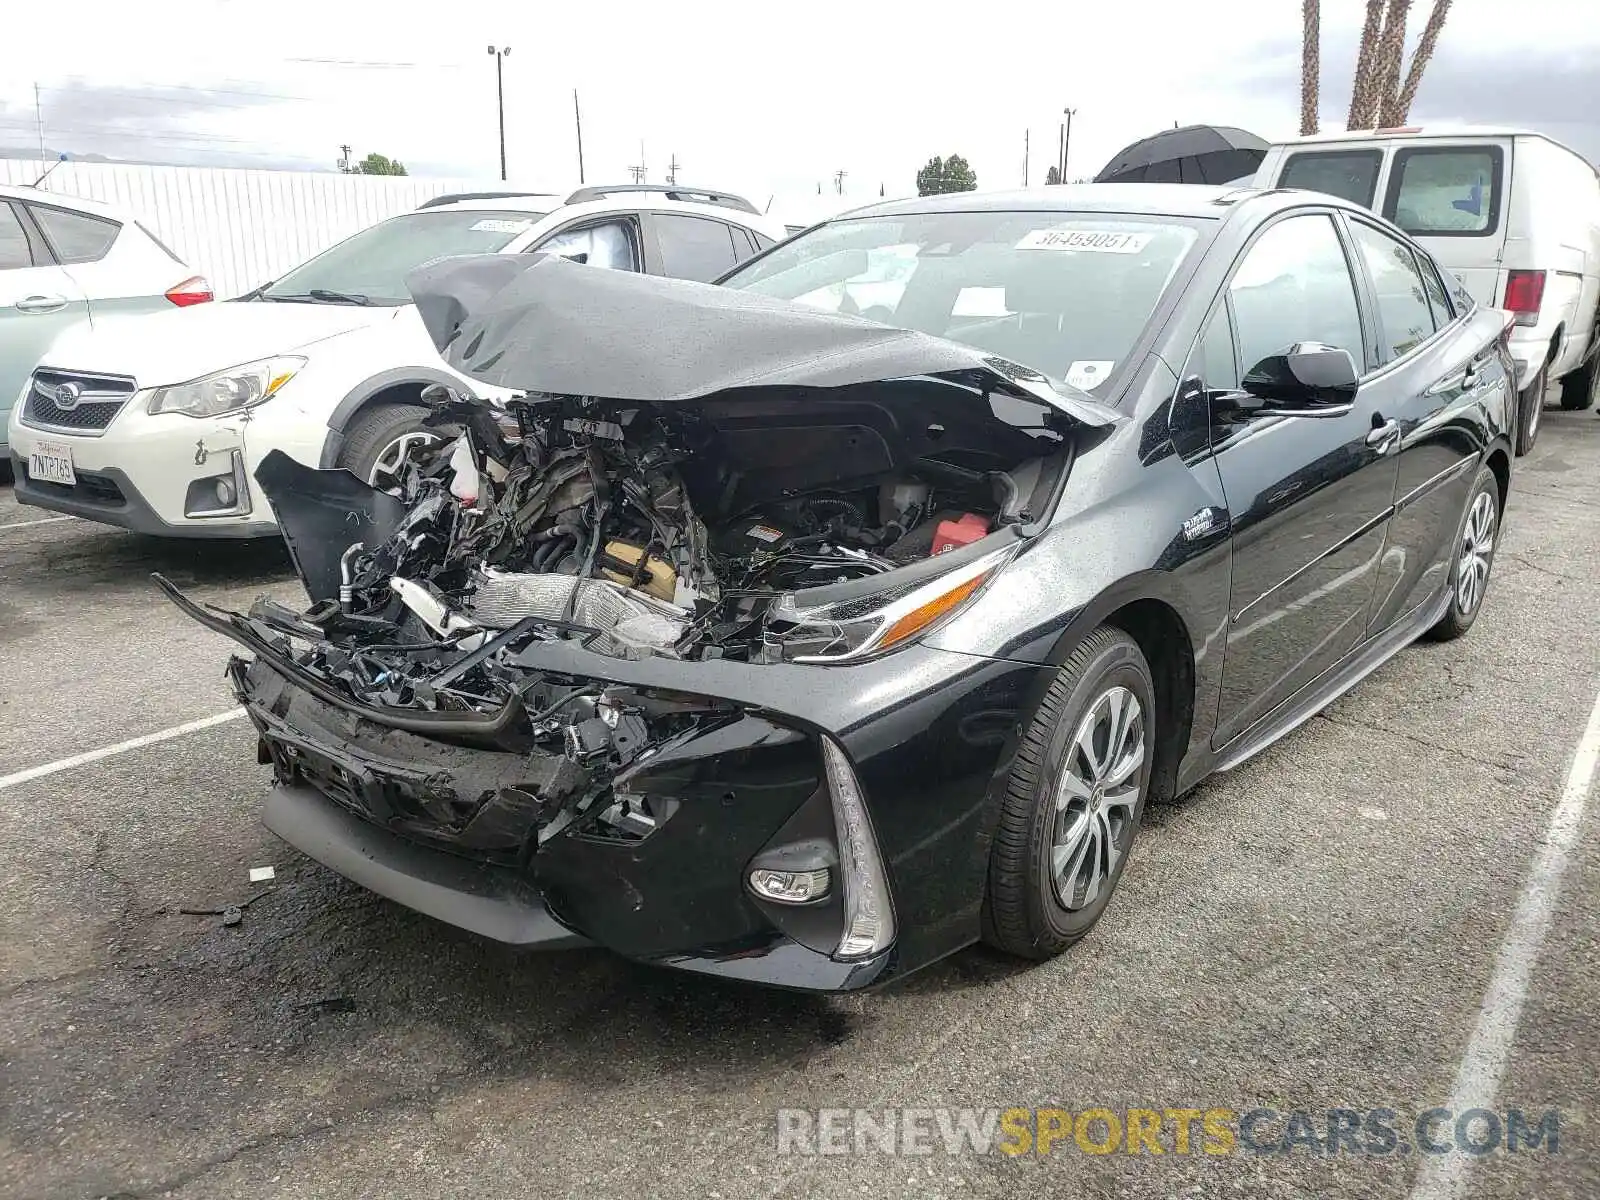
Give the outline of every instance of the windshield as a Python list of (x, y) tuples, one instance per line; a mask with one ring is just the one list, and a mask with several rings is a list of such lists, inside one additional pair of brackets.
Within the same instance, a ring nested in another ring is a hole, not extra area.
[(1032, 211), (944, 213), (840, 219), (785, 243), (722, 280), (723, 285), (874, 320), (962, 342), (1090, 391), (1107, 383), (1128, 355), (1173, 276), (1198, 238), (1198, 227), (1171, 217), (1147, 218), (1117, 214)]
[(267, 299), (361, 297), (374, 304), (397, 305), (412, 303), (403, 278), (414, 268), (440, 257), (498, 252), (532, 227), (543, 214), (524, 211), (453, 210), (416, 212), (383, 221), (348, 238), (280, 278), (260, 293)]

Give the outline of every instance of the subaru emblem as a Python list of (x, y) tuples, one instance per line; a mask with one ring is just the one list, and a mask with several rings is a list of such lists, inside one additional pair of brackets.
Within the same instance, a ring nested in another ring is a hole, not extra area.
[(82, 395), (82, 388), (79, 383), (72, 381), (66, 381), (55, 386), (53, 390), (49, 393), (49, 397), (58, 408), (64, 410), (73, 410), (78, 404)]

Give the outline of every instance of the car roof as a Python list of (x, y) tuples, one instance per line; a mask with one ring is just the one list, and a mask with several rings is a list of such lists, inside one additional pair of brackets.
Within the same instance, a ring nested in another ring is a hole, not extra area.
[(1241, 201), (1268, 194), (1253, 188), (1183, 184), (1135, 183), (1110, 183), (1054, 186), (995, 192), (960, 192), (879, 203), (835, 215), (832, 219), (958, 212), (1064, 211), (1167, 216), (1195, 219), (1221, 219)]
[(1465, 124), (1441, 124), (1428, 126), (1348, 131), (1334, 131), (1303, 136), (1278, 142), (1277, 146), (1288, 148), (1319, 145), (1363, 145), (1378, 142), (1476, 139), (1481, 138), (1534, 138), (1547, 142), (1588, 161), (1579, 151), (1544, 132), (1523, 127)]
[(65, 209), (70, 209), (126, 222), (129, 218), (125, 210), (94, 200), (51, 192), (44, 189), (17, 185), (0, 185), (0, 198), (23, 200), (50, 205)]
[[(412, 211), (417, 212), (481, 211), (514, 211), (540, 216), (559, 214), (562, 218), (641, 210), (671, 211), (707, 217), (752, 229), (780, 241), (787, 235), (781, 222), (753, 210), (753, 204), (729, 193), (662, 185), (626, 185), (615, 188), (581, 188), (572, 192), (555, 194), (502, 192), (466, 193), (436, 197)], [(706, 195), (705, 201), (683, 197)]]

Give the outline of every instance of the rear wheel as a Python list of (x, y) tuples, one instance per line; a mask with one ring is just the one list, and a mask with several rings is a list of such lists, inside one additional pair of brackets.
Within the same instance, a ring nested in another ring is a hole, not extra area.
[(379, 404), (362, 411), (347, 429), (346, 438), (336, 463), (382, 491), (399, 487), (401, 480), (400, 469), (408, 457), (420, 448), (438, 443), (443, 438), (439, 431), (426, 428), (422, 422), (431, 410), (419, 406), (399, 404)]
[(1427, 633), (1432, 640), (1447, 641), (1460, 637), (1470, 629), (1480, 610), (1487, 590), (1499, 528), (1500, 502), (1498, 483), (1490, 468), (1481, 467), (1468, 500), (1456, 543), (1456, 553), (1450, 577), (1451, 599), (1446, 615)]
[[(1570, 411), (1586, 410), (1594, 406), (1600, 393), (1600, 350), (1591, 355), (1582, 368), (1567, 375), (1562, 381), (1560, 401), (1562, 409)], [(1600, 338), (1600, 330), (1596, 330), (1596, 338)]]
[(1099, 921), (1119, 880), (1138, 827), (1147, 794), (1155, 732), (1154, 692), (1149, 668), (1137, 644), (1122, 630), (1103, 625), (1084, 640), (1058, 671), (1018, 749), (991, 852), (984, 921), (984, 939), (1001, 950), (1030, 959), (1052, 958), (1083, 937)]
[(1526, 389), (1519, 394), (1515, 453), (1518, 457), (1525, 455), (1534, 447), (1540, 425), (1545, 394), (1548, 387), (1548, 364), (1542, 367)]

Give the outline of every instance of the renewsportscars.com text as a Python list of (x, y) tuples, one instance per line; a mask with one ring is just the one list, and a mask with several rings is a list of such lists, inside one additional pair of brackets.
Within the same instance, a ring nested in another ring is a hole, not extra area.
[(1055, 1153), (1146, 1155), (1238, 1155), (1385, 1156), (1559, 1152), (1560, 1113), (1556, 1111), (1427, 1108), (1410, 1115), (1391, 1108), (1296, 1110), (1170, 1107), (1113, 1109), (1107, 1108), (977, 1108), (779, 1109), (776, 1114), (777, 1152), (785, 1155), (1047, 1155)]

